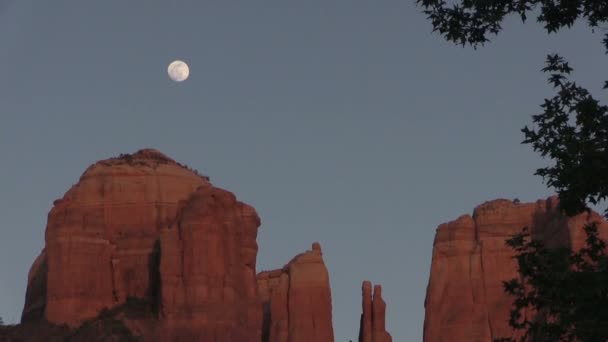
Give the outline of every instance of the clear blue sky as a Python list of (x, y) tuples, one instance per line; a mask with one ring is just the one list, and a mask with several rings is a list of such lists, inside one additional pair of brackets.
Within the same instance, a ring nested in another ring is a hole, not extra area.
[[(533, 171), (544, 163), (522, 141), (520, 128), (530, 123), (530, 115), (538, 113), (542, 98), (553, 93), (541, 71), (546, 53), (559, 51), (573, 63), (576, 79), (605, 101), (600, 89), (607, 70), (600, 37), (582, 25), (548, 37), (537, 24), (509, 20), (502, 35), (478, 51), (453, 45), (431, 33), (431, 26), (412, 1), (232, 1), (228, 2), (139, 0), (67, 1), (2, 0), (0, 7), (0, 265), (0, 315), (10, 322), (18, 321), (24, 298), (28, 268), (43, 246), (46, 218), (53, 200), (62, 196), (89, 164), (97, 160), (151, 146), (209, 175), (215, 185), (228, 189), (257, 209), (260, 215), (258, 270), (280, 267), (315, 241), (320, 241), (331, 276), (336, 341), (355, 340), (359, 326), (361, 280), (382, 283), (388, 307), (388, 328), (396, 342), (421, 341), (427, 280), (436, 225), (471, 211), (476, 204), (499, 197), (533, 200), (550, 194)], [(181, 58), (191, 65), (191, 79), (177, 85), (165, 75), (168, 62)]]

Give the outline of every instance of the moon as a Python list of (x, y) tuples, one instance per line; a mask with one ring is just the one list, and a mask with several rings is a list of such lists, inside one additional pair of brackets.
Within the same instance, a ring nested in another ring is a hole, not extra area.
[(167, 71), (170, 79), (176, 82), (181, 82), (186, 80), (189, 76), (190, 71), (188, 65), (183, 61), (179, 60), (175, 60), (168, 65)]

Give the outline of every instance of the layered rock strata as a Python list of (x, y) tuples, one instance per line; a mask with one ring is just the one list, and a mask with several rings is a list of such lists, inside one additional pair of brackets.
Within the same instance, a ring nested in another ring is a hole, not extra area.
[(180, 208), (176, 221), (161, 233), (161, 248), (160, 281), (162, 285), (161, 296), (161, 318), (164, 328), (162, 341), (170, 339), (215, 342), (233, 341), (258, 342), (261, 337), (261, 307), (258, 299), (255, 267), (257, 251), (256, 235), (260, 220), (252, 207), (237, 201), (234, 195), (227, 191), (206, 185), (198, 188)]
[(207, 179), (184, 167), (157, 151), (148, 149), (136, 153), (98, 162), (87, 169), (76, 184), (61, 199), (56, 200), (48, 216), (45, 248), (30, 270), (28, 291), (22, 317), (23, 321), (46, 318), (49, 322), (77, 326), (85, 320), (94, 317), (104, 308), (110, 308), (124, 303), (127, 297), (156, 298), (158, 289), (157, 269), (158, 251), (157, 245), (161, 229), (168, 226), (176, 216), (178, 202), (187, 198), (198, 186), (209, 185)]
[(608, 226), (597, 213), (582, 214), (571, 218), (564, 217), (558, 209), (558, 202), (556, 196), (533, 203), (522, 203), (504, 199), (487, 202), (475, 208), (473, 215), (464, 215), (453, 221), (440, 225), (437, 229), (434, 243), (431, 268), (425, 303), (424, 342), (458, 341), (483, 342), (502, 337), (510, 337), (513, 333), (508, 324), (513, 299), (504, 293), (502, 282), (517, 277), (517, 268), (513, 251), (505, 244), (506, 240), (526, 227), (534, 237), (543, 241), (549, 246), (568, 246), (576, 250), (585, 244), (584, 225), (591, 222), (600, 222), (600, 237), (607, 238)]
[(264, 311), (263, 330), (263, 341), (274, 342), (306, 342), (310, 341), (333, 342), (332, 312), (331, 293), (328, 272), (323, 260), (321, 248), (318, 243), (313, 243), (312, 249), (295, 257), (281, 269), (262, 272), (257, 277), (259, 292)]
[[(296, 256), (282, 268), (256, 275), (257, 235), (260, 220), (254, 208), (237, 200), (234, 194), (213, 186), (208, 178), (151, 148), (98, 162), (89, 167), (61, 199), (56, 200), (48, 216), (44, 248), (30, 268), (21, 325), (0, 331), (0, 342), (6, 337), (30, 341), (65, 340), (78, 341), (117, 340), (233, 342), (333, 342), (332, 303), (329, 276), (319, 243), (312, 243), (312, 249)], [(370, 342), (389, 342), (390, 337), (384, 328), (385, 305), (378, 285), (371, 294), (371, 284), (365, 283), (364, 290), (364, 317), (369, 323)]]

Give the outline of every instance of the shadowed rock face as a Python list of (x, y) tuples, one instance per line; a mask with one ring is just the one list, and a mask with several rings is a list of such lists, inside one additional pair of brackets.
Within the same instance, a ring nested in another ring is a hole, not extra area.
[(264, 308), (263, 341), (274, 342), (303, 342), (314, 341), (333, 342), (331, 294), (328, 271), (323, 261), (321, 249), (319, 243), (313, 243), (312, 249), (295, 257), (282, 269), (262, 272), (257, 277), (259, 292)]
[(566, 218), (557, 211), (557, 197), (552, 197), (546, 200), (540, 200), (535, 203), (515, 203), (509, 200), (496, 200), (485, 203), (475, 208), (473, 216), (463, 215), (456, 220), (440, 225), (437, 229), (434, 243), (431, 269), (425, 304), (426, 311), (424, 327), (424, 342), (455, 341), (490, 341), (495, 338), (512, 336), (513, 332), (508, 325), (509, 313), (513, 299), (504, 293), (502, 282), (513, 278), (517, 275), (517, 267), (512, 250), (505, 244), (505, 240), (527, 227), (533, 236), (543, 241), (549, 246), (568, 246), (577, 250), (585, 244), (584, 224), (594, 221), (601, 222), (599, 235), (606, 239), (608, 228), (598, 213), (582, 214), (572, 218)]
[(368, 281), (364, 281), (362, 285), (362, 312), (360, 324), (359, 338), (359, 342), (392, 342), (392, 337), (386, 330), (385, 326), (386, 308), (386, 304), (382, 298), (381, 290), (382, 290), (380, 285), (374, 285), (372, 295), (372, 284)]

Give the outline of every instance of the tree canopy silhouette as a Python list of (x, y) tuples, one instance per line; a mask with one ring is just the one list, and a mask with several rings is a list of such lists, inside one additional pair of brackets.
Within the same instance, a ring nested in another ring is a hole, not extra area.
[[(518, 339), (506, 337), (495, 341), (608, 341), (608, 257), (606, 253), (606, 243), (599, 238), (597, 225), (593, 222), (584, 227), (587, 237), (586, 246), (577, 252), (566, 247), (549, 249), (524, 229), (506, 242), (516, 253), (519, 277), (504, 282), (504, 291), (514, 297), (509, 323), (513, 329), (520, 332)], [(608, 198), (608, 107), (599, 103), (588, 91), (568, 78), (573, 70), (564, 58), (556, 54), (546, 56), (546, 66), (541, 70), (549, 74), (548, 80), (556, 92), (555, 96), (544, 100), (541, 113), (532, 116), (534, 127), (523, 127), (524, 144), (529, 144), (541, 157), (552, 159), (553, 165), (537, 169), (535, 174), (541, 176), (546, 184), (556, 190), (560, 199), (560, 207), (564, 214), (571, 216), (590, 210), (589, 204), (595, 205)], [(601, 26), (608, 24), (608, 0), (462, 0), (449, 3), (443, 0), (416, 0), (433, 25), (433, 30), (454, 43), (475, 48), (489, 42), (489, 36), (498, 34), (502, 29), (501, 22), (509, 15), (519, 15), (524, 22), (531, 12), (537, 13), (537, 20), (550, 34), (571, 26), (577, 21), (585, 21), (593, 31), (606, 28)], [(608, 32), (605, 32), (602, 42), (608, 54)], [(608, 88), (607, 80), (603, 89)]]
[(450, 7), (445, 0), (417, 0), (417, 4), (424, 8), (423, 12), (427, 15), (433, 26), (433, 30), (443, 35), (447, 40), (464, 45), (469, 44), (476, 47), (489, 41), (488, 35), (497, 35), (502, 29), (501, 24), (505, 17), (512, 14), (517, 15), (525, 22), (530, 12), (539, 9), (537, 21), (542, 24), (549, 34), (555, 32), (565, 27), (570, 27), (578, 20), (585, 20), (591, 28), (596, 28), (607, 22), (608, 12), (608, 3), (604, 0), (467, 0), (456, 1)]

